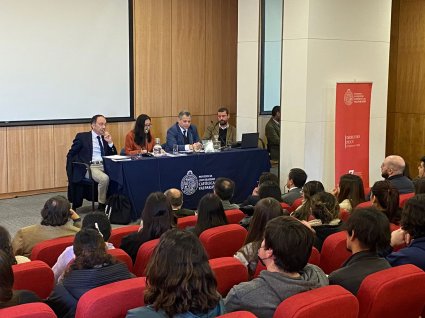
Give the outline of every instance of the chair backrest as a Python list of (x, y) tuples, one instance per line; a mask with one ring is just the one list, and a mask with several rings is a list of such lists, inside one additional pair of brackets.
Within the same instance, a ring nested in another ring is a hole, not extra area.
[(320, 266), (325, 273), (329, 274), (333, 271), (341, 267), (345, 260), (349, 258), (351, 254), (346, 247), (346, 239), (347, 231), (342, 231), (333, 234), (327, 237), (324, 242), (321, 250), (320, 257)]
[(133, 272), (136, 276), (140, 277), (145, 276), (145, 273), (147, 265), (152, 255), (155, 248), (158, 244), (159, 243), (159, 239), (155, 239), (144, 243), (139, 248), (133, 268)]
[(407, 193), (405, 194), (400, 194), (399, 197), (399, 207), (402, 208), (403, 208), (406, 202), (416, 194), (414, 193)]
[(256, 316), (250, 312), (246, 311), (236, 311), (234, 312), (233, 312), (218, 316), (218, 317), (233, 318), (256, 318)]
[(119, 248), (121, 244), (122, 238), (130, 234), (138, 231), (140, 227), (139, 225), (128, 225), (130, 226), (125, 226), (118, 228), (112, 229), (110, 238), (109, 238), (108, 242), (113, 243), (114, 247)]
[(202, 232), (199, 238), (207, 253), (210, 259), (214, 258), (232, 256), (243, 246), (247, 233), (246, 229), (241, 226), (237, 224), (229, 224), (208, 229)]
[(101, 286), (90, 290), (81, 297), (78, 301), (75, 318), (81, 318), (105, 317), (112, 318), (124, 318), (126, 315), (128, 310), (145, 305), (144, 304), (144, 292), (146, 284), (145, 277), (135, 278), (120, 281)]
[(34, 303), (29, 303), (10, 307), (2, 309), (0, 309), (0, 318), (57, 318), (57, 317), (53, 310), (46, 304), (39, 302)]
[(41, 260), (47, 264), (51, 267), (53, 267), (61, 253), (65, 250), (66, 247), (73, 245), (74, 236), (64, 236), (66, 237), (61, 237), (53, 239), (43, 241), (35, 245), (31, 253), (30, 260)]
[(41, 261), (36, 260), (36, 261), (13, 265), (12, 268), (14, 275), (14, 282), (13, 289), (18, 290), (28, 290), (32, 291), (38, 295), (42, 299), (47, 298), (50, 294), (53, 289), (54, 285), (54, 275), (52, 269), (45, 263)]
[(357, 318), (359, 310), (359, 305), (355, 296), (340, 286), (336, 285), (326, 286), (297, 294), (286, 299), (278, 306), (274, 314), (273, 318), (306, 318), (315, 317), (338, 318)]
[(231, 288), (235, 285), (248, 280), (248, 274), (247, 267), (238, 260), (233, 257), (224, 257), (222, 258), (209, 259), (209, 263), (216, 277), (217, 281), (217, 289), (220, 294), (225, 297)]
[(109, 249), (107, 250), (108, 254), (112, 255), (113, 256), (118, 260), (126, 264), (128, 268), (128, 269), (131, 273), (133, 270), (133, 263), (131, 258), (124, 250), (117, 248), (113, 249)]
[(281, 202), (280, 204), (282, 208), (287, 210), (288, 212), (292, 212), (291, 210), (291, 206), (284, 202)]
[(195, 226), (197, 221), (197, 215), (191, 215), (189, 216), (188, 216), (180, 218), (177, 219), (177, 227), (180, 229), (184, 229), (188, 227)]
[(241, 210), (237, 209), (233, 209), (229, 210), (225, 210), (226, 217), (229, 224), (239, 224), (239, 223), (245, 216), (245, 215)]
[(367, 201), (360, 203), (354, 208), (361, 208), (370, 207), (372, 206), (372, 202), (370, 201)]
[(366, 277), (363, 281), (358, 291), (357, 296), (360, 305), (359, 318), (374, 318), (383, 317), (387, 318), (404, 317), (419, 317), (425, 305), (425, 272), (413, 265), (409, 264), (391, 268), (374, 273)]
[(302, 205), (303, 199), (302, 197), (298, 198), (293, 202), (293, 203), (290, 208), (291, 210), (291, 212), (296, 210), (298, 207)]
[(340, 220), (343, 220), (341, 221), (346, 222), (349, 218), (351, 214), (346, 210), (341, 208), (339, 212), (339, 216), (338, 216)]

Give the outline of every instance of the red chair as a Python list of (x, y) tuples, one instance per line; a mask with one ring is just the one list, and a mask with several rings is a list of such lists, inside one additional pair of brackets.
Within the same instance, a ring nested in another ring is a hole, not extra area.
[(219, 316), (217, 317), (234, 318), (256, 318), (256, 316), (250, 312), (246, 311), (237, 311), (229, 313)]
[(44, 241), (36, 244), (32, 250), (30, 258), (32, 261), (36, 260), (40, 260), (52, 267), (56, 262), (61, 253), (65, 250), (66, 247), (73, 245), (74, 236), (64, 236), (66, 237), (61, 237)]
[(114, 245), (114, 247), (119, 248), (121, 244), (122, 238), (130, 234), (138, 231), (140, 227), (139, 225), (128, 225), (130, 226), (125, 226), (118, 228), (112, 229), (111, 234), (111, 235), (108, 241)]
[(281, 205), (282, 209), (286, 209), (288, 212), (292, 212), (291, 210), (291, 206), (286, 203), (282, 202), (279, 204)]
[(399, 197), (399, 207), (402, 208), (403, 208), (406, 202), (416, 194), (414, 193), (408, 193), (406, 194), (400, 194)]
[(425, 305), (425, 272), (413, 265), (409, 264), (391, 268), (374, 273), (366, 277), (363, 281), (357, 294), (357, 298), (360, 306), (359, 318), (372, 318), (419, 317)]
[(126, 264), (128, 268), (128, 269), (131, 273), (133, 270), (133, 263), (131, 258), (124, 250), (117, 248), (115, 249), (109, 249), (107, 250), (108, 254), (112, 255), (113, 256), (118, 260)]
[(303, 198), (301, 197), (299, 198), (297, 198), (293, 203), (290, 208), (292, 210), (289, 212), (295, 211), (298, 207), (302, 205), (303, 201)]
[(243, 246), (247, 233), (246, 229), (241, 226), (237, 224), (229, 224), (208, 229), (202, 232), (199, 238), (207, 253), (210, 259), (214, 258), (232, 256)]
[(188, 227), (195, 226), (197, 221), (197, 215), (190, 215), (192, 216), (188, 216), (180, 218), (177, 219), (177, 227), (180, 229), (184, 229)]
[(47, 298), (50, 294), (54, 286), (54, 275), (52, 269), (45, 263), (41, 261), (36, 260), (36, 261), (13, 265), (12, 268), (14, 275), (14, 282), (13, 289), (18, 290), (28, 290), (32, 291), (38, 295), (41, 299)]
[(143, 296), (146, 284), (145, 277), (140, 278), (134, 278), (116, 282), (101, 286), (93, 289), (85, 293), (78, 301), (75, 318), (82, 318), (105, 317), (112, 318), (124, 318), (126, 315), (128, 310), (145, 305)]
[(344, 222), (346, 222), (349, 218), (351, 214), (347, 210), (343, 209), (340, 209), (339, 215), (339, 219), (343, 221)]
[(133, 272), (136, 276), (140, 277), (145, 276), (145, 273), (147, 265), (152, 255), (155, 248), (158, 244), (159, 243), (159, 239), (155, 239), (144, 243), (139, 248), (133, 268)]
[(327, 286), (315, 289), (297, 294), (286, 299), (278, 306), (272, 318), (308, 318), (315, 317), (338, 318), (357, 318), (359, 310), (359, 305), (355, 296), (340, 286), (336, 285), (331, 286)]
[(350, 251), (348, 251), (346, 247), (346, 243), (347, 231), (340, 231), (342, 232), (335, 233), (327, 237), (324, 242), (321, 250), (320, 257), (320, 266), (325, 273), (329, 274), (333, 271), (341, 267), (345, 260), (346, 260), (352, 255)]
[(360, 203), (354, 208), (363, 208), (370, 207), (372, 206), (372, 202), (370, 201), (367, 201)]
[(245, 215), (241, 210), (237, 209), (234, 209), (230, 210), (225, 210), (226, 217), (229, 224), (239, 224), (239, 223), (245, 216)]
[(0, 318), (57, 318), (57, 317), (53, 310), (46, 304), (39, 302), (35, 303), (30, 303), (14, 306), (8, 308), (0, 309)]
[(233, 257), (225, 257), (221, 258), (210, 259), (209, 263), (216, 277), (217, 283), (217, 289), (220, 294), (225, 297), (231, 288), (235, 285), (248, 280), (248, 274), (247, 267), (245, 266), (238, 260)]

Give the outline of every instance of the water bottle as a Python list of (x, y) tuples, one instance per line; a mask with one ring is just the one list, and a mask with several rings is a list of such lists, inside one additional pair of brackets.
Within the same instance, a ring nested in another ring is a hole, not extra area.
[(161, 156), (162, 154), (162, 147), (160, 143), (160, 138), (155, 138), (155, 144), (153, 148), (153, 155), (156, 156)]

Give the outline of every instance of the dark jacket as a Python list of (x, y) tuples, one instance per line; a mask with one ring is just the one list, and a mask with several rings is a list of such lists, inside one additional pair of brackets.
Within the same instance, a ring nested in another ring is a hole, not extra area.
[(392, 267), (407, 264), (412, 264), (424, 270), (425, 270), (425, 237), (421, 237), (413, 240), (407, 247), (403, 248), (396, 252), (393, 252), (385, 257)]
[(14, 289), (12, 298), (9, 301), (5, 302), (0, 302), (0, 309), (19, 305), (29, 303), (37, 302), (41, 302), (41, 300), (36, 294), (31, 291), (25, 290), (15, 290)]
[(399, 190), (399, 194), (413, 193), (415, 191), (413, 182), (408, 178), (407, 177), (400, 174), (399, 175), (395, 175), (390, 177), (387, 179), (391, 184), (394, 187)]
[[(173, 145), (176, 144), (178, 145), (178, 150), (180, 151), (184, 151), (185, 149), (185, 145), (184, 136), (178, 124), (179, 123), (176, 123), (167, 130), (167, 136), (165, 148), (166, 151), (172, 151), (173, 149)], [(196, 126), (192, 124), (187, 130), (187, 135), (189, 140), (189, 144), (192, 144), (200, 141)]]
[(316, 235), (315, 236), (314, 247), (315, 247), (320, 251), (326, 238), (330, 235), (341, 231), (342, 222), (338, 222), (340, 223), (336, 225), (330, 225), (328, 224), (316, 226), (311, 227), (315, 230)]

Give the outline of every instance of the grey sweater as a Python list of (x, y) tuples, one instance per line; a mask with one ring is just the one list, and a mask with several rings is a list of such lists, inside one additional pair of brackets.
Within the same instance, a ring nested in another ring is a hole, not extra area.
[(224, 301), (226, 312), (230, 312), (240, 310), (246, 310), (251, 312), (260, 318), (268, 318), (272, 317), (277, 307), (282, 301), (291, 296), (302, 292), (314, 289), (319, 287), (328, 285), (328, 280), (324, 272), (318, 267), (314, 265), (308, 264), (300, 273), (301, 277), (297, 278), (291, 278), (283, 274), (276, 272), (270, 272), (266, 270), (262, 271), (259, 277), (249, 282), (242, 283), (233, 287), (228, 294)]

